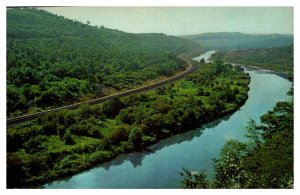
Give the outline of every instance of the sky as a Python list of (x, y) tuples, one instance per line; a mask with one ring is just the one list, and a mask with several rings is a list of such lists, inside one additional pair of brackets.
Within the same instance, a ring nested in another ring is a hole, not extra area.
[(269, 34), (273, 33), (284, 34), (293, 34), (293, 7), (48, 7), (42, 8), (54, 13), (60, 15), (86, 23), (88, 20), (93, 25), (103, 26), (107, 28), (118, 29), (126, 32), (139, 33), (149, 33), (147, 32), (164, 33), (170, 35), (182, 35), (197, 34), (209, 32), (236, 32), (260, 34)]

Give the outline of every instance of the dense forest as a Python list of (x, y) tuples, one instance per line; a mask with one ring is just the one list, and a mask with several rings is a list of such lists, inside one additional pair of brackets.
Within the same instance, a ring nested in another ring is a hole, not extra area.
[(293, 44), (293, 35), (269, 34), (245, 34), (237, 32), (220, 32), (218, 33), (206, 33), (194, 35), (190, 35), (182, 36), (181, 37), (193, 40), (201, 43), (202, 46), (207, 49), (227, 50), (236, 49), (245, 49), (264, 48), (268, 48), (285, 47)]
[[(214, 177), (212, 181), (208, 180), (204, 171), (190, 171), (185, 168), (181, 174), (183, 178), (182, 183), (185, 188), (293, 188), (294, 179), (293, 172), (294, 168), (293, 157), (294, 154), (293, 149), (294, 132), (293, 131), (293, 100), (285, 102), (278, 102), (273, 109), (261, 117), (261, 124), (257, 124), (251, 119), (248, 124), (246, 137), (248, 138), (248, 142), (242, 142), (235, 140), (228, 141), (222, 150), (219, 159), (214, 160)], [(293, 95), (292, 89), (289, 94)]]
[(222, 58), (225, 62), (240, 63), (246, 65), (256, 66), (262, 68), (268, 69), (279, 72), (287, 74), (292, 80), (293, 76), (293, 68), (294, 64), (293, 59), (294, 52), (293, 51), (293, 44), (292, 46), (277, 48), (267, 48), (240, 50), (232, 50), (225, 52), (219, 52), (215, 54), (214, 58), (219, 59), (217, 58)]
[(101, 162), (109, 160), (120, 154), (134, 151), (140, 151), (164, 138), (192, 129), (215, 119), (233, 112), (239, 108), (247, 99), (248, 85), (251, 79), (241, 68), (225, 65), (219, 60), (214, 64), (201, 64), (197, 70), (184, 79), (155, 89), (150, 91), (110, 100), (100, 104), (92, 105), (84, 105), (74, 110), (63, 110), (53, 113), (49, 113), (32, 121), (12, 127), (7, 129), (7, 184), (8, 188), (17, 188), (37, 186), (46, 182), (71, 175)]
[(157, 33), (141, 34), (127, 33), (96, 26), (91, 26), (89, 21), (85, 24), (46, 12), (42, 10), (30, 8), (12, 8), (7, 10), (7, 116), (13, 116), (40, 111), (45, 109), (103, 96), (122, 90), (127, 89), (164, 77), (168, 77), (185, 68), (183, 64), (177, 59), (177, 54), (200, 50), (199, 44), (189, 40)]

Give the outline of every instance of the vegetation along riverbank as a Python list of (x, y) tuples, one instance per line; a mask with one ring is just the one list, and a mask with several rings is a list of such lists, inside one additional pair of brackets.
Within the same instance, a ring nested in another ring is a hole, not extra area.
[[(219, 158), (214, 160), (214, 176), (213, 180), (208, 180), (204, 171), (192, 171), (184, 169), (182, 173), (182, 183), (185, 188), (293, 188), (294, 179), (293, 146), (294, 141), (293, 124), (294, 111), (293, 106), (293, 98), (290, 101), (278, 102), (272, 110), (261, 116), (261, 124), (257, 124), (251, 119), (248, 124), (246, 136), (248, 139), (245, 143), (237, 140), (229, 140), (225, 145), (222, 150)], [(293, 95), (292, 89), (288, 95)]]
[(293, 56), (293, 45), (275, 48), (267, 48), (247, 49), (223, 51), (214, 54), (212, 57), (216, 59), (221, 58), (227, 62), (235, 63), (267, 69), (281, 73), (282, 73), (288, 76), (289, 80), (293, 80), (293, 63), (294, 65)]
[(110, 100), (100, 104), (92, 105), (86, 105), (74, 110), (64, 110), (54, 113), (47, 114), (31, 122), (8, 128), (7, 133), (7, 142), (8, 188), (36, 187), (46, 182), (69, 176), (100, 163), (111, 159), (120, 154), (134, 151), (138, 151), (165, 138), (194, 128), (220, 117), (236, 111), (246, 101), (250, 77), (241, 68), (225, 65), (219, 60), (214, 64), (201, 64), (198, 70), (184, 79), (155, 89), (150, 91)]

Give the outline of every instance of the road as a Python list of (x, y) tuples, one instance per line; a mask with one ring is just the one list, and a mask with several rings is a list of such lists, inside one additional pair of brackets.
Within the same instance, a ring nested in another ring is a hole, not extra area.
[(107, 100), (111, 99), (115, 97), (121, 97), (136, 93), (144, 92), (149, 90), (174, 81), (180, 79), (189, 74), (195, 71), (196, 68), (193, 63), (190, 62), (184, 54), (183, 54), (178, 57), (182, 60), (188, 65), (187, 69), (179, 74), (161, 81), (148, 85), (136, 88), (122, 92), (111, 95), (82, 102), (72, 104), (60, 107), (47, 110), (40, 112), (25, 115), (7, 119), (7, 126), (8, 126), (22, 122), (28, 121), (34, 119), (39, 116), (43, 115), (50, 112), (55, 112), (64, 109), (73, 109), (77, 108), (81, 105), (86, 104), (93, 104), (100, 103)]

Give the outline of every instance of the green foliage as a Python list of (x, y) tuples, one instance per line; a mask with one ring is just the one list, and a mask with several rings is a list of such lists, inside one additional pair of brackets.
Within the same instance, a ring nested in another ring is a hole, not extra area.
[(120, 141), (127, 141), (128, 139), (128, 138), (130, 131), (129, 126), (125, 124), (126, 125), (121, 125), (116, 128), (113, 132), (110, 139), (112, 144), (114, 145), (118, 145), (122, 142)]
[(25, 172), (22, 159), (17, 155), (13, 153), (7, 155), (7, 188), (20, 188), (22, 187), (24, 183), (25, 177), (26, 172)]
[(100, 138), (104, 137), (103, 136), (102, 134), (99, 126), (94, 126), (90, 129), (89, 133), (91, 137)]
[(248, 139), (248, 145), (251, 147), (252, 151), (254, 146), (254, 148), (259, 146), (262, 140), (261, 133), (254, 120), (252, 118), (248, 123), (247, 127), (246, 128), (246, 135), (245, 135)]
[(217, 161), (216, 159), (214, 164), (215, 174), (215, 180), (213, 185), (217, 188), (242, 188), (242, 187), (245, 183), (246, 177), (245, 173), (242, 167), (241, 166), (242, 160), (245, 154), (246, 145), (237, 141), (233, 140), (227, 142), (221, 152), (220, 158)]
[(215, 58), (221, 58), (226, 61), (229, 62), (243, 64), (253, 66), (255, 66), (280, 72), (287, 74), (291, 78), (293, 78), (293, 69), (294, 65), (293, 52), (293, 46), (291, 42), (290, 46), (280, 47), (280, 48), (258, 49), (236, 50), (232, 50), (215, 54)]
[(39, 175), (40, 173), (45, 171), (49, 168), (47, 164), (46, 159), (44, 157), (40, 157), (34, 156), (32, 155), (26, 163), (26, 168), (27, 166), (29, 170), (28, 171), (29, 174), (35, 176)]
[(203, 57), (200, 61), (201, 64), (204, 64), (205, 62), (204, 58)]
[[(228, 141), (222, 150), (219, 159), (215, 160), (214, 166), (215, 174), (214, 180), (207, 185), (206, 188), (293, 188), (293, 174), (294, 170), (293, 157), (294, 154), (293, 149), (293, 101), (287, 102), (278, 102), (274, 108), (266, 114), (261, 117), (261, 125), (256, 125), (254, 121), (250, 120), (248, 124), (246, 136), (248, 138), (248, 142), (244, 143), (234, 140)], [(205, 176), (197, 178), (188, 170), (184, 170), (182, 182), (186, 188), (202, 188), (204, 186), (197, 184), (207, 180)]]
[(66, 145), (73, 145), (77, 142), (75, 142), (73, 137), (70, 132), (67, 131), (64, 136), (63, 138)]
[(103, 112), (106, 116), (110, 118), (114, 118), (124, 106), (122, 102), (121, 103), (120, 98), (116, 97), (115, 97), (111, 100), (106, 101), (103, 105)]
[(133, 34), (89, 25), (52, 14), (43, 10), (28, 8), (12, 8), (7, 11), (7, 104), (8, 116), (19, 115), (23, 113), (32, 112), (37, 109), (46, 109), (106, 95), (118, 90), (129, 89), (142, 84), (147, 81), (156, 79), (160, 76), (171, 76), (176, 71), (184, 69), (184, 64), (177, 59), (176, 55), (199, 49), (199, 44), (189, 40), (162, 34)]
[[(28, 186), (59, 178), (65, 175), (70, 175), (99, 163), (106, 161), (120, 154), (134, 151), (140, 151), (144, 148), (166, 137), (189, 130), (232, 112), (240, 107), (247, 100), (249, 77), (240, 70), (227, 65), (220, 64), (220, 71), (216, 73), (216, 64), (203, 64), (198, 70), (184, 79), (162, 87), (163, 93), (158, 94), (156, 89), (146, 92), (113, 99), (96, 105), (85, 105), (73, 110), (63, 110), (42, 116), (28, 124), (21, 124), (7, 130), (8, 155), (13, 155), (22, 160), (17, 165), (21, 167), (25, 175), (19, 186)], [(234, 88), (239, 89), (237, 94), (232, 92)], [(198, 185), (207, 186), (204, 181)], [(196, 178), (204, 178), (203, 174)], [(204, 94), (209, 92), (208, 97)], [(172, 99), (169, 95), (174, 94)], [(200, 88), (202, 92), (198, 93)]]
[(27, 153), (31, 154), (34, 153), (38, 152), (42, 150), (47, 149), (47, 148), (42, 145), (43, 143), (47, 141), (47, 137), (43, 135), (38, 135), (31, 139), (28, 140), (30, 141), (25, 142), (23, 146)]
[(195, 35), (191, 35), (181, 36), (184, 38), (190, 39), (199, 42), (204, 48), (209, 49), (227, 50), (240, 49), (268, 48), (275, 48), (288, 46), (293, 44), (293, 35), (268, 34), (262, 35), (264, 34), (245, 34), (237, 32), (219, 32), (215, 33), (206, 33)]
[(135, 128), (131, 129), (129, 136), (129, 143), (131, 143), (136, 151), (141, 151), (143, 148), (143, 142), (142, 138), (143, 134), (142, 130), (140, 128), (134, 127)]
[(209, 188), (210, 184), (208, 180), (207, 181), (207, 176), (204, 171), (199, 172), (195, 171), (190, 171), (186, 169), (183, 168), (183, 172), (180, 172), (180, 174), (183, 178), (181, 182), (183, 184), (184, 188), (195, 189), (195, 188), (200, 189), (205, 189)]

